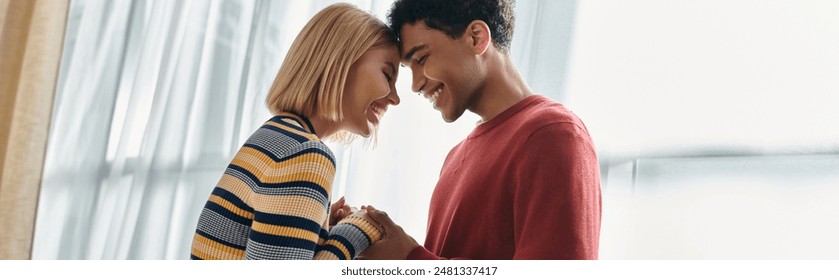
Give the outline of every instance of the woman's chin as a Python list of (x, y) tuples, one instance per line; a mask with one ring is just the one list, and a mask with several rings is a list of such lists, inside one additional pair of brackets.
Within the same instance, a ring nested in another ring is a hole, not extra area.
[(358, 124), (347, 127), (345, 129), (346, 132), (365, 138), (369, 138), (376, 129), (377, 125), (368, 120), (362, 125)]
[(369, 137), (373, 132), (377, 130), (378, 126), (378, 123), (369, 122), (368, 120), (367, 127), (367, 135), (364, 137)]
[(353, 133), (361, 137), (366, 138), (370, 137), (371, 133), (373, 130), (373, 125), (369, 123), (368, 122), (368, 126), (365, 128), (356, 130)]

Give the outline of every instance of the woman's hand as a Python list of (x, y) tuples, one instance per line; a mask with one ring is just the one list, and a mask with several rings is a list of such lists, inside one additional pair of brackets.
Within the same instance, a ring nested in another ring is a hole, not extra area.
[(358, 211), (353, 207), (351, 207), (345, 203), (345, 198), (341, 197), (338, 201), (331, 205), (330, 209), (329, 224), (330, 229), (335, 225), (341, 220), (353, 214)]

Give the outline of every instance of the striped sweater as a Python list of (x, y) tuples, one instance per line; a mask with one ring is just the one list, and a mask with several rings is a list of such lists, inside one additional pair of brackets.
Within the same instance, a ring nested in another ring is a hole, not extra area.
[(235, 156), (210, 196), (200, 216), (192, 244), (191, 259), (352, 259), (370, 244), (381, 238), (381, 233), (367, 221), (359, 217), (351, 216), (341, 221), (330, 229), (328, 225), (331, 185), (335, 172), (335, 161), (330, 149), (315, 135), (312, 125), (307, 119), (291, 114), (281, 114), (270, 119), (251, 136)]

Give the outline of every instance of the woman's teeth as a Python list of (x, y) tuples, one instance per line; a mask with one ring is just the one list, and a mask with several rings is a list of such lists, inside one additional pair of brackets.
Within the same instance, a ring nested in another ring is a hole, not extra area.
[(374, 104), (371, 107), (375, 115), (382, 116), (386, 110), (383, 108)]

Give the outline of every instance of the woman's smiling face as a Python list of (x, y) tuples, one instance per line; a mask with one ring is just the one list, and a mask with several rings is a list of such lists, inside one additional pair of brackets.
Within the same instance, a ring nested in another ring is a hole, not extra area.
[(389, 105), (398, 105), (400, 101), (395, 88), (395, 82), (398, 74), (399, 52), (397, 46), (385, 46), (368, 49), (350, 68), (344, 88), (342, 105), (343, 117), (342, 128), (347, 131), (367, 138), (379, 123)]

